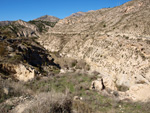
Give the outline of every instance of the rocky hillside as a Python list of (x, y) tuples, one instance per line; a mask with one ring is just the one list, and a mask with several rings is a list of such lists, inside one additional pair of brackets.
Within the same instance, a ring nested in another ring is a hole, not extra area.
[(84, 15), (79, 17), (67, 19), (62, 19), (64, 20), (59, 21), (54, 29), (54, 31), (61, 32), (75, 32), (75, 33), (79, 32), (86, 33), (88, 29), (88, 32), (105, 33), (109, 32), (118, 33), (124, 33), (138, 35), (142, 35), (146, 36), (149, 35), (149, 28), (147, 27), (149, 24), (148, 17), (149, 19), (149, 2), (148, 0), (142, 1), (144, 0), (134, 0), (130, 2), (129, 2), (118, 7), (101, 9), (96, 11), (88, 12)]
[(16, 21), (15, 21), (10, 24), (5, 26), (1, 26), (0, 29), (1, 34), (12, 38), (19, 37), (35, 37), (39, 36), (39, 31), (38, 27), (34, 25), (24, 21), (20, 20)]
[[(44, 47), (50, 51), (55, 52), (59, 52), (60, 56), (72, 58), (77, 59), (83, 59), (91, 66), (91, 70), (95, 70), (99, 72), (102, 80), (99, 84), (103, 84), (107, 88), (114, 90), (120, 91), (122, 93), (119, 95), (129, 95), (123, 97), (128, 98), (132, 98), (132, 100), (140, 100), (145, 101), (150, 98), (150, 95), (140, 96), (145, 94), (145, 92), (150, 91), (150, 75), (149, 77), (150, 67), (149, 49), (150, 34), (149, 23), (150, 11), (149, 0), (133, 0), (118, 7), (102, 9), (96, 11), (88, 12), (86, 14), (79, 16), (75, 16), (61, 20), (56, 24), (54, 28), (49, 30), (47, 34), (44, 35), (40, 38), (38, 40)], [(105, 80), (105, 83), (101, 82)], [(100, 91), (103, 89), (99, 89)]]
[(94, 11), (84, 12), (77, 12), (61, 20), (55, 17), (49, 16), (44, 16), (34, 20), (27, 22), (21, 20), (15, 21), (9, 24), (0, 27), (0, 112), (21, 113), (27, 113), (32, 112), (37, 113), (42, 113), (55, 112), (60, 113), (64, 112), (73, 113), (100, 113), (98, 112), (107, 113), (116, 113), (120, 112), (129, 113), (149, 113), (150, 108), (149, 104), (150, 98), (150, 31), (149, 27), (150, 23), (150, 0), (133, 0), (120, 6), (112, 8), (106, 8)]
[(57, 22), (58, 21), (47, 21), (43, 20), (45, 21), (39, 20), (32, 20), (28, 22), (26, 22), (22, 20), (18, 20), (16, 21), (3, 23), (5, 22), (1, 21), (0, 23), (2, 23), (5, 25), (0, 26), (0, 33), (5, 35), (6, 36), (14, 38), (17, 37), (38, 37), (42, 35), (42, 34), (46, 32), (53, 27), (54, 27)]

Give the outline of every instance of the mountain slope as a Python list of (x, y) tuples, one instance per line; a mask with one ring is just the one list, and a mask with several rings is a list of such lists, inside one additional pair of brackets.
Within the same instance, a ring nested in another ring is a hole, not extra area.
[[(55, 31), (58, 30), (58, 32), (64, 30), (67, 32), (71, 31), (72, 32), (78, 32), (78, 30), (85, 32), (86, 32), (87, 29), (88, 31), (92, 29), (92, 33), (94, 29), (94, 32), (98, 31), (99, 33), (101, 30), (102, 34), (104, 32), (109, 32), (113, 31), (114, 32), (131, 33), (137, 35), (145, 35), (149, 33), (149, 28), (148, 30), (147, 25), (149, 25), (149, 2), (148, 0), (145, 1), (141, 0), (135, 0), (130, 2), (129, 2), (118, 7), (113, 8), (103, 9), (91, 12), (88, 12), (84, 15), (78, 18), (73, 19), (71, 18), (67, 20), (65, 19), (61, 21), (56, 24)], [(80, 28), (76, 28), (79, 26), (80, 26)], [(66, 29), (61, 29), (64, 28)], [(67, 26), (68, 25), (70, 26)]]
[(34, 25), (27, 22), (20, 20), (16, 20), (18, 21), (14, 21), (10, 24), (5, 26), (2, 26), (0, 27), (1, 33), (2, 34), (6, 36), (14, 38), (19, 37), (37, 37), (39, 35), (39, 31), (37, 26)]
[[(107, 82), (104, 83), (105, 87), (114, 90), (122, 91), (130, 95), (124, 98), (131, 98), (134, 100), (140, 100), (144, 101), (149, 98), (149, 96), (141, 97), (142, 93), (150, 90), (150, 78), (149, 74), (150, 70), (150, 59), (149, 55), (150, 53), (149, 49), (150, 33), (149, 25), (150, 21), (149, 16), (150, 18), (150, 9), (149, 0), (134, 0), (120, 6), (112, 8), (108, 8), (95, 11), (89, 12), (82, 16), (70, 18), (66, 18), (58, 22), (53, 29), (50, 29), (48, 34), (44, 35), (40, 38), (38, 40), (44, 47), (50, 51), (57, 52), (63, 57), (68, 57), (78, 59), (82, 59), (86, 61), (90, 65), (92, 70), (95, 70), (101, 73), (102, 80)], [(142, 88), (145, 91), (141, 91), (141, 86)]]

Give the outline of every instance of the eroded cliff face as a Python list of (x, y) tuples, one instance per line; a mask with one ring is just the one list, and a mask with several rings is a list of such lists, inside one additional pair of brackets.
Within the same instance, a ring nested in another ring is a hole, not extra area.
[(116, 84), (121, 85), (130, 86), (136, 83), (140, 83), (142, 82), (150, 84), (149, 83), (149, 79), (150, 81), (149, 74), (149, 60), (150, 62), (149, 55), (149, 42), (150, 40), (143, 40), (139, 38), (139, 40), (137, 39), (125, 39), (128, 37), (124, 36), (125, 37), (119, 36), (114, 36), (104, 35), (97, 37), (89, 38), (91, 37), (82, 37), (78, 35), (74, 36), (72, 36), (72, 37), (65, 45), (61, 44), (61, 38), (56, 38), (52, 39), (52, 41), (46, 43), (50, 44), (46, 46), (44, 42), (44, 46), (51, 51), (60, 51), (60, 55), (63, 56), (71, 57), (77, 59), (84, 59), (87, 63), (91, 65), (91, 69), (99, 72), (105, 76), (108, 75), (113, 78), (116, 83)]
[[(150, 85), (150, 61), (149, 54), (150, 56), (149, 46), (150, 42), (149, 38), (150, 34), (148, 24), (150, 22), (148, 18), (149, 18), (150, 13), (148, 13), (149, 8), (150, 8), (148, 4), (149, 0), (144, 1), (142, 0), (134, 0), (121, 6), (113, 8), (104, 9), (96, 11), (89, 12), (82, 16), (74, 18), (67, 18), (59, 21), (53, 29), (49, 29), (49, 33), (46, 34), (38, 40), (44, 47), (50, 51), (54, 52), (58, 52), (63, 57), (68, 57), (78, 59), (83, 59), (91, 66), (91, 70), (95, 70), (101, 73), (100, 75), (103, 79), (108, 78), (106, 85), (109, 89), (121, 91), (125, 88), (125, 92), (129, 95), (133, 90), (134, 94), (137, 91), (141, 92), (148, 91), (146, 87), (150, 88), (149, 83)], [(139, 99), (141, 93), (137, 93), (138, 96), (132, 100), (146, 100), (144, 99)], [(144, 91), (140, 91), (139, 85), (142, 85)], [(107, 85), (108, 81), (114, 85)], [(134, 90), (133, 86), (137, 87)], [(150, 97), (146, 97), (147, 100)]]
[[(150, 88), (149, 83), (150, 85), (150, 59), (149, 57), (150, 53), (149, 48), (150, 40), (146, 38), (141, 37), (137, 37), (137, 38), (131, 36), (111, 35), (102, 35), (94, 37), (91, 36), (93, 35), (83, 35), (77, 34), (79, 35), (72, 35), (70, 40), (69, 38), (69, 40), (65, 42), (65, 36), (62, 38), (53, 36), (49, 42), (47, 39), (47, 42), (43, 44), (48, 50), (58, 52), (63, 57), (68, 57), (73, 58), (78, 60), (82, 59), (86, 61), (90, 66), (91, 70), (100, 72), (103, 79), (107, 81), (105, 85), (109, 88), (113, 90), (115, 90), (122, 91), (121, 87), (126, 87), (126, 91), (132, 89), (132, 86), (139, 85), (143, 84)], [(109, 83), (110, 81), (110, 85), (106, 85)], [(142, 89), (138, 88), (136, 89), (140, 90)]]

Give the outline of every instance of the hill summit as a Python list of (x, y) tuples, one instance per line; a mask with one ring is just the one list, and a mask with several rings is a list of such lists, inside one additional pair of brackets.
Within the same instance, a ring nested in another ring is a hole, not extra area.
[(45, 15), (46, 16), (42, 16), (36, 19), (33, 20), (40, 21), (38, 20), (45, 21), (54, 22), (58, 22), (59, 20), (59, 18), (53, 16)]

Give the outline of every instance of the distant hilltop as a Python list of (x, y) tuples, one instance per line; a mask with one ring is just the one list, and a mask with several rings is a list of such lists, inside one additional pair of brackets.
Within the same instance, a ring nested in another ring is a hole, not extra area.
[(0, 26), (3, 26), (11, 24), (13, 21), (0, 21)]
[(33, 19), (38, 21), (40, 20), (43, 21), (55, 22), (58, 22), (59, 20), (59, 18), (53, 16), (45, 15), (46, 16), (42, 16), (36, 19)]

